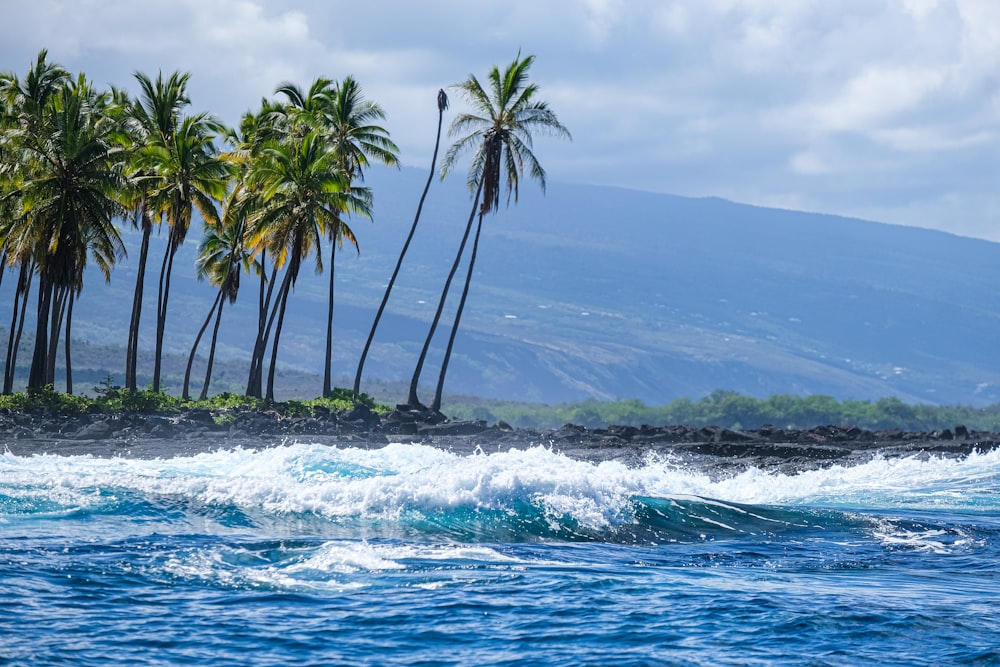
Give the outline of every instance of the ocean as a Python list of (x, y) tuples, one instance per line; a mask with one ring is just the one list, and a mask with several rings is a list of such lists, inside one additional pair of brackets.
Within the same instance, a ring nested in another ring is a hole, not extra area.
[(722, 467), (651, 452), (630, 460), (576, 460), (545, 446), (464, 455), (412, 443), (374, 449), (279, 443), (160, 458), (0, 453), (0, 665), (428, 665), (1000, 665), (1000, 450), (959, 457), (911, 456), (800, 470)]

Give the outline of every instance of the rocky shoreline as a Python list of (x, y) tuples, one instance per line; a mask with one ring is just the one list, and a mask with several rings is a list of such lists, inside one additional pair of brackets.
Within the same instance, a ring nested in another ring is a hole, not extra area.
[(871, 431), (850, 426), (825, 426), (804, 430), (788, 430), (767, 426), (742, 432), (719, 427), (663, 426), (614, 426), (592, 429), (570, 424), (554, 430), (516, 429), (502, 422), (490, 425), (482, 421), (451, 421), (403, 406), (383, 417), (361, 406), (345, 413), (318, 409), (313, 416), (294, 416), (275, 410), (188, 410), (173, 414), (49, 414), (0, 411), (0, 437), (6, 451), (21, 456), (36, 454), (87, 454), (95, 456), (169, 457), (238, 446), (256, 448), (294, 442), (307, 442), (335, 446), (380, 447), (395, 442), (420, 443), (462, 453), (502, 451), (539, 445), (550, 447), (571, 457), (589, 460), (621, 460), (638, 463), (652, 452), (717, 467), (750, 467), (802, 469), (856, 463), (878, 455), (889, 457), (917, 455), (958, 456), (1000, 448), (1000, 434), (972, 431), (962, 426), (933, 432)]

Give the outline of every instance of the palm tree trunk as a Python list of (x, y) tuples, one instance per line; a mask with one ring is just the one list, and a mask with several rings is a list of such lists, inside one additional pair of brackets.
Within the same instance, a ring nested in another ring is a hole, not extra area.
[(71, 357), (71, 330), (73, 307), (75, 299), (75, 293), (71, 288), (68, 300), (65, 325), (65, 347), (66, 379), (66, 393), (72, 396), (73, 392), (72, 366)]
[(337, 245), (335, 237), (331, 243), (330, 272), (328, 303), (328, 312), (326, 338), (326, 352), (325, 356), (323, 390), (322, 396), (329, 396), (332, 392), (331, 361), (333, 337), (333, 317), (335, 286), (335, 261)]
[(64, 287), (56, 287), (54, 291), (54, 297), (52, 302), (50, 326), (49, 344), (46, 365), (46, 384), (54, 385), (56, 361), (59, 341), (67, 301), (70, 288)]
[(222, 299), (219, 304), (213, 331), (209, 354), (207, 362), (205, 378), (199, 398), (200, 402), (207, 399), (214, 361), (214, 356), (216, 349), (218, 332), (220, 326), (222, 313), (225, 303), (225, 299)]
[(476, 194), (465, 231), (457, 253), (441, 294), (439, 303), (412, 377), (407, 402), (413, 408), (423, 407), (417, 396), (417, 388), (425, 359), (440, 319), (452, 281), (459, 267), (464, 250), (472, 228), (479, 203), (479, 199), (482, 191), (483, 180), (480, 179)]
[(478, 218), (478, 222), (467, 273), (462, 293), (450, 334), (444, 357), (442, 363), (434, 398), (431, 408), (434, 411), (439, 411), (441, 406), (443, 389), (445, 379), (455, 339), (457, 334), (469, 291), (474, 268), (478, 252), (478, 248), (481, 232), (484, 212), (481, 208)]
[(149, 241), (152, 228), (152, 224), (147, 224), (143, 213), (143, 234), (140, 248), (139, 259), (128, 338), (125, 378), (125, 388), (134, 392), (137, 388), (137, 369), (139, 332), (146, 267), (148, 255)]
[(47, 276), (48, 271), (43, 269), (40, 280), (36, 314), (36, 331), (34, 348), (27, 386), (28, 389), (40, 389), (45, 385), (48, 342), (47, 338), (48, 334), (49, 312), (52, 299), (52, 293), (53, 287), (51, 279)]
[(219, 290), (207, 316), (197, 335), (190, 353), (185, 372), (182, 389), (182, 398), (186, 401), (190, 399), (189, 393), (190, 377), (194, 359), (202, 337), (211, 322), (219, 303), (223, 297), (223, 292)]
[(172, 271), (172, 261), (176, 248), (172, 242), (168, 242), (161, 268), (159, 283), (157, 307), (157, 319), (154, 355), (154, 369), (152, 387), (153, 392), (160, 392), (162, 352), (163, 340), (165, 328), (166, 310), (169, 292), (170, 275)]
[[(3, 391), (4, 395), (12, 393), (16, 369), (17, 354), (23, 329), (30, 292), (33, 261), (29, 260), (21, 264), (12, 312), (11, 328), (9, 332)], [(20, 299), (20, 315), (18, 312), (19, 306)]]
[(439, 104), (439, 116), (436, 139), (429, 175), (419, 201), (415, 216), (407, 237), (402, 248), (378, 309), (360, 358), (354, 382), (353, 390), (356, 394), (360, 394), (360, 385), (365, 362), (376, 331), (401, 268), (402, 263), (416, 230), (421, 214), (424, 203), (434, 176), (439, 148), (443, 117), (444, 106)]
[[(263, 364), (270, 327), (267, 318), (267, 311), (272, 310), (270, 306), (278, 269), (275, 265), (272, 270), (271, 278), (266, 290), (266, 299), (264, 290), (265, 278), (262, 270), (259, 303), (258, 333), (255, 341), (247, 387), (246, 395), (258, 398), (262, 397)], [(273, 313), (270, 321), (273, 322)]]
[[(265, 398), (269, 401), (274, 401), (274, 382), (276, 370), (276, 361), (279, 344), (280, 335), (293, 273), (290, 267), (287, 271), (281, 287), (277, 296), (274, 310), (278, 312), (278, 316), (274, 331), (274, 338), (272, 346), (271, 361), (268, 375), (267, 388)], [(272, 320), (273, 322), (274, 313), (272, 313)]]

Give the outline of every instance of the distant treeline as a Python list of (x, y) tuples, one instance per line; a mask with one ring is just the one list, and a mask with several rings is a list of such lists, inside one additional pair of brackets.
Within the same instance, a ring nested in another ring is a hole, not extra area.
[(681, 398), (659, 407), (649, 406), (637, 399), (620, 400), (604, 402), (595, 400), (555, 405), (531, 404), (505, 402), (473, 401), (453, 405), (448, 412), (452, 418), (483, 419), (491, 423), (501, 420), (520, 428), (554, 428), (569, 423), (595, 428), (610, 425), (665, 425), (718, 426), (736, 429), (754, 429), (767, 425), (783, 428), (805, 429), (823, 425), (851, 425), (870, 430), (899, 429), (907, 431), (932, 431), (964, 425), (971, 429), (995, 432), (1000, 431), (1000, 405), (977, 408), (962, 406), (909, 405), (895, 398), (883, 398), (876, 401), (840, 400), (824, 395), (798, 396), (785, 394), (759, 399), (728, 391), (718, 390), (699, 400)]

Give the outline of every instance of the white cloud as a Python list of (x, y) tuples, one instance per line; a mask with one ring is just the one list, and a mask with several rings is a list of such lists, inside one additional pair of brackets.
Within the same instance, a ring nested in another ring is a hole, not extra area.
[[(388, 113), (387, 123), (408, 164), (424, 166), (432, 148), (437, 89), (509, 61), (518, 50), (537, 55), (532, 77), (574, 136), (574, 143), (538, 140), (537, 148), (551, 179), (608, 183), (694, 195), (718, 195), (758, 203), (787, 203), (815, 210), (967, 231), (1000, 238), (992, 229), (1000, 208), (996, 184), (989, 178), (1000, 150), (1000, 4), (992, 0), (843, 0), (836, 3), (795, 0), (709, 0), (665, 3), (658, 0), (532, 0), (355, 4), (340, 0), (35, 0), (4, 8), (8, 32), (0, 45), (0, 69), (24, 70), (40, 47), (50, 47), (52, 58), (99, 81), (129, 87), (132, 71), (190, 70), (194, 107), (214, 111), (230, 123), (286, 79), (306, 85), (313, 77), (354, 75)], [(961, 223), (948, 211), (962, 211)]]

